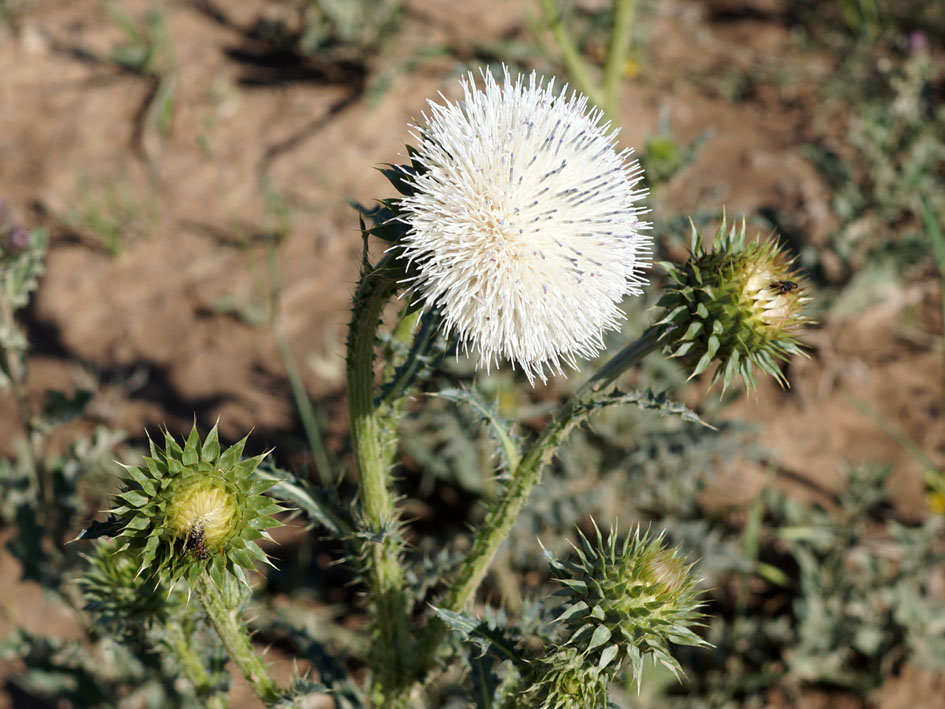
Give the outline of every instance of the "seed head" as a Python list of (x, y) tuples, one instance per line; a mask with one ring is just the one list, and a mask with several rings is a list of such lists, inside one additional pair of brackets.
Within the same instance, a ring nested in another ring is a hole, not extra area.
[(120, 527), (118, 554), (131, 554), (136, 559), (137, 573), (173, 583), (183, 578), (191, 584), (205, 569), (221, 589), (228, 573), (245, 580), (243, 569), (253, 569), (256, 561), (269, 562), (255, 540), (270, 537), (267, 530), (280, 525), (272, 516), (284, 509), (263, 495), (275, 482), (253, 478), (253, 472), (266, 455), (240, 460), (246, 438), (222, 452), (215, 425), (202, 443), (194, 426), (182, 448), (167, 432), (163, 452), (150, 442), (150, 455), (141, 466), (124, 466), (128, 474), (124, 489), (117, 497), (121, 505), (111, 511)]
[(398, 202), (399, 217), (410, 227), (397, 249), (413, 270), (408, 280), (421, 302), (442, 309), (446, 333), (455, 333), (464, 349), (475, 351), (480, 366), (487, 369), (503, 358), (522, 368), (529, 380), (545, 379), (547, 371), (561, 373), (563, 363), (576, 368), (576, 359), (592, 357), (603, 348), (602, 333), (617, 326), (623, 315), (619, 307), (622, 297), (639, 293), (649, 242), (637, 203), (644, 197), (640, 164), (630, 160), (631, 149), (616, 149), (616, 132), (577, 92), (555, 91), (554, 79), (545, 84), (534, 74), (527, 78), (506, 74), (501, 85), (486, 73), (480, 89), (471, 74), (462, 80), (463, 100), (430, 104), (430, 113), (413, 133), (419, 145), (410, 151), (414, 170), (405, 170), (406, 196)]
[(677, 334), (669, 349), (673, 357), (680, 358), (691, 367), (693, 377), (702, 373), (714, 362), (720, 363), (711, 382), (723, 381), (723, 390), (739, 375), (749, 388), (755, 387), (754, 370), (758, 369), (775, 377), (783, 386), (787, 383), (777, 363), (803, 351), (797, 338), (802, 326), (810, 322), (804, 310), (810, 301), (805, 284), (794, 269), (793, 261), (775, 240), (747, 240), (745, 221), (727, 231), (724, 217), (711, 250), (704, 249), (702, 237), (693, 224), (689, 260), (681, 266), (670, 263), (662, 263), (672, 281), (658, 304), (663, 310), (661, 323), (674, 325)]

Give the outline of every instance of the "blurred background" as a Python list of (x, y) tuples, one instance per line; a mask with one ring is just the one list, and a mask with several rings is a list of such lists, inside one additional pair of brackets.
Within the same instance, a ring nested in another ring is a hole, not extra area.
[[(344, 336), (362, 245), (353, 206), (393, 195), (378, 167), (399, 161), (429, 97), (457, 95), (458, 77), (470, 70), (532, 70), (569, 80), (538, 0), (298, 0), (192, 1), (0, 0), (0, 194), (5, 228), (43, 229), (50, 245), (38, 288), (15, 316), (29, 344), (21, 387), (0, 392), (0, 455), (4, 492), (0, 556), (0, 706), (138, 706), (131, 674), (104, 679), (62, 651), (70, 642), (94, 656), (79, 602), (65, 603), (77, 550), (64, 546), (114, 491), (114, 458), (125, 459), (162, 425), (175, 433), (220, 422), (221, 437), (233, 442), (251, 429), (254, 451), (275, 446), (278, 465), (314, 478), (321, 459), (349, 472), (344, 395)], [(681, 653), (689, 677), (681, 684), (657, 672), (619, 699), (625, 706), (945, 707), (945, 495), (945, 348), (942, 287), (945, 262), (945, 4), (934, 0), (637, 0), (616, 123), (645, 166), (657, 260), (684, 260), (691, 220), (710, 232), (722, 214), (748, 219), (751, 231), (780, 233), (812, 288), (815, 324), (804, 337), (810, 357), (786, 365), (787, 391), (766, 380), (753, 393), (710, 391), (657, 356), (630, 383), (671, 393), (720, 428), (717, 432), (628, 412), (608, 412), (575, 434), (519, 524), (482, 598), (516, 612), (547, 591), (536, 537), (557, 550), (587, 518), (661, 528), (697, 562), (708, 595), (706, 635), (716, 648)], [(490, 494), (490, 443), (468, 414), (443, 401), (418, 407), (405, 418), (401, 474), (418, 555), (463, 536)], [(315, 533), (294, 525), (280, 535), (280, 570), (259, 581), (257, 637), (287, 673), (299, 649), (281, 635), (275, 615), (305, 613), (336, 619), (339, 630), (321, 641), (344, 649), (356, 671), (360, 651), (349, 632), (364, 623), (356, 591)], [(443, 367), (497, 397), (501, 411), (533, 430), (574, 383), (559, 379), (529, 390), (511, 372), (476, 377), (465, 362), (449, 360)], [(61, 530), (32, 531), (14, 493), (29, 445), (64, 488)], [(614, 12), (607, 0), (567, 0), (556, 7), (589, 65), (602, 64)], [(648, 322), (650, 301), (628, 304), (629, 321), (613, 345), (631, 339)], [(237, 679), (233, 706), (255, 706)]]

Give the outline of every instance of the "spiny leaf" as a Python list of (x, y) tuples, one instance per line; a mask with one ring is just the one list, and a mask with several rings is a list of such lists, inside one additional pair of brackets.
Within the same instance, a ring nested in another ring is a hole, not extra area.
[(494, 407), (484, 402), (474, 390), (449, 388), (442, 390), (435, 395), (453, 402), (467, 404), (483, 420), (488, 424), (498, 444), (504, 468), (510, 471), (515, 470), (521, 459), (518, 437), (513, 433), (511, 425), (500, 417)]
[(340, 537), (350, 532), (353, 525), (347, 514), (338, 508), (330, 499), (329, 493), (316, 488), (306, 481), (298, 479), (291, 473), (268, 463), (255, 469), (254, 477), (266, 481), (274, 481), (274, 485), (267, 491), (270, 496), (299, 508), (307, 514), (312, 521), (324, 527), (335, 537)]
[(616, 405), (634, 405), (645, 410), (653, 410), (665, 416), (677, 416), (686, 422), (698, 424), (714, 430), (718, 429), (706, 422), (697, 414), (681, 403), (670, 400), (664, 393), (656, 394), (648, 389), (644, 391), (636, 390), (625, 393), (619, 391), (598, 394), (585, 403), (576, 413), (580, 416), (586, 416), (595, 410)]
[(524, 666), (525, 661), (521, 654), (515, 647), (515, 643), (500, 630), (490, 627), (488, 623), (474, 618), (464, 613), (458, 613), (431, 606), (436, 615), (442, 620), (454, 631), (460, 634), (464, 640), (475, 644), (481, 648), (483, 654), (490, 651), (496, 653), (502, 658), (511, 660), (518, 665)]

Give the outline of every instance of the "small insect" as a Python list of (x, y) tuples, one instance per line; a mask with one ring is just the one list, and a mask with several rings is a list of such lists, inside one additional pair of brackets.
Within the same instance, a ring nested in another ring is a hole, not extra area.
[(207, 559), (209, 555), (204, 542), (204, 531), (202, 525), (196, 524), (190, 530), (185, 540), (184, 546), (185, 550), (193, 551), (202, 560)]
[(779, 280), (777, 281), (773, 281), (770, 285), (771, 289), (780, 294), (786, 294), (791, 292), (798, 288), (798, 284), (796, 282), (788, 280)]

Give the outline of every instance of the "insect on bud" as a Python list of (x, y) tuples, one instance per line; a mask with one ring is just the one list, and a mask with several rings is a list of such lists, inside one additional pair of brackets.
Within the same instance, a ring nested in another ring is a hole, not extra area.
[(150, 442), (150, 454), (141, 466), (125, 466), (128, 476), (125, 489), (116, 497), (123, 504), (111, 511), (121, 528), (117, 537), (119, 552), (136, 555), (138, 573), (174, 582), (182, 578), (191, 584), (205, 569), (221, 588), (228, 573), (245, 582), (244, 569), (253, 569), (256, 562), (268, 563), (267, 557), (254, 541), (270, 537), (267, 530), (282, 524), (271, 516), (284, 509), (263, 495), (275, 482), (253, 478), (253, 472), (267, 454), (240, 460), (246, 439), (221, 452), (216, 425), (202, 443), (195, 427), (182, 447), (166, 432), (163, 452)]
[(202, 558), (206, 558), (208, 554), (219, 549), (230, 535), (238, 518), (235, 498), (223, 487), (212, 481), (202, 480), (191, 482), (171, 493), (167, 519), (170, 527), (179, 539), (183, 539), (185, 549), (196, 553)]
[(802, 352), (797, 336), (800, 329), (809, 322), (805, 309), (810, 300), (805, 286), (794, 269), (793, 261), (776, 241), (747, 240), (745, 221), (727, 231), (724, 217), (711, 250), (704, 249), (702, 237), (693, 224), (689, 260), (683, 265), (662, 262), (671, 280), (658, 304), (663, 310), (662, 324), (675, 326), (674, 339), (668, 348), (672, 357), (680, 358), (692, 371), (690, 378), (702, 374), (714, 361), (719, 364), (711, 383), (722, 380), (723, 392), (737, 376), (750, 388), (755, 387), (754, 370), (758, 369), (776, 378), (783, 386), (787, 383), (777, 363)]

